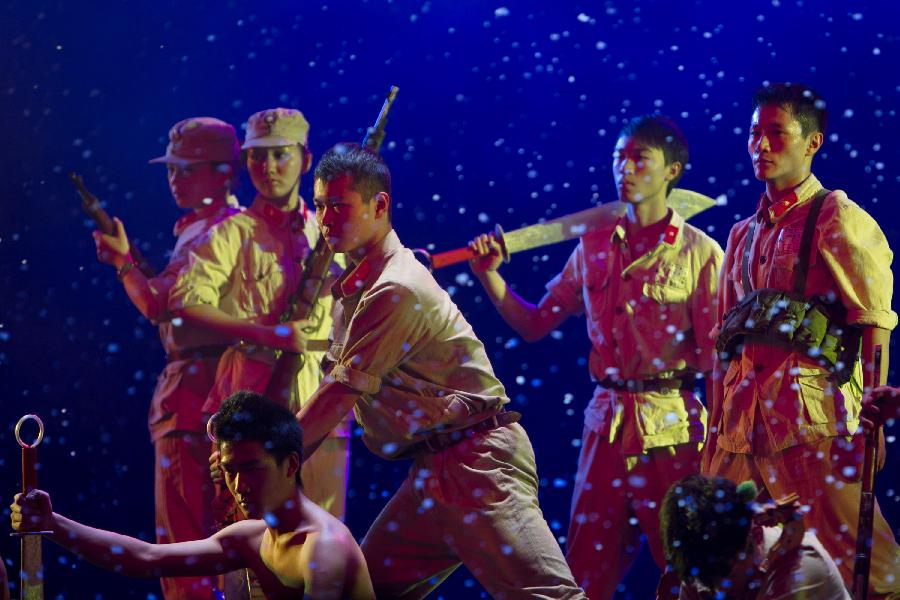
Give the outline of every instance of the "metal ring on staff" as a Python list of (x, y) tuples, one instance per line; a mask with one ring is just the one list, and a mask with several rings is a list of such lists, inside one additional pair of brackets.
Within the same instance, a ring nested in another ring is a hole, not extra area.
[[(35, 448), (41, 443), (44, 437), (44, 425), (41, 419), (37, 415), (31, 414), (25, 414), (17, 423), (15, 429), (15, 438), (16, 440), (22, 448)], [(29, 420), (34, 420), (38, 425), (38, 434), (36, 440), (31, 444), (26, 444), (22, 439), (20, 433), (22, 425)]]

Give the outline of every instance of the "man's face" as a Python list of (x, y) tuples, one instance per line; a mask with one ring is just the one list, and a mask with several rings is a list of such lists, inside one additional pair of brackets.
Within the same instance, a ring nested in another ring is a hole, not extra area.
[(296, 187), (303, 169), (304, 161), (303, 151), (296, 145), (287, 146), (251, 148), (248, 152), (247, 159), (247, 166), (253, 184), (258, 193), (268, 200), (278, 200), (286, 198)]
[(625, 136), (618, 139), (613, 158), (613, 172), (620, 201), (635, 204), (651, 198), (665, 197), (671, 169), (666, 167), (664, 153), (660, 148), (651, 147), (630, 136)]
[(812, 155), (809, 150), (810, 136), (803, 137), (801, 125), (792, 113), (777, 105), (763, 105), (756, 109), (752, 116), (748, 141), (748, 152), (751, 158), (756, 178), (762, 181), (771, 182), (779, 186), (792, 186), (800, 183), (807, 173)]
[(178, 206), (183, 209), (194, 209), (211, 204), (214, 199), (222, 196), (227, 182), (230, 176), (230, 169), (229, 165), (214, 166), (212, 162), (183, 164), (167, 163), (167, 173), (170, 191)]
[(295, 483), (294, 475), (290, 471), (291, 461), (288, 457), (279, 466), (272, 455), (266, 451), (261, 443), (254, 441), (237, 441), (220, 443), (220, 462), (228, 487), (244, 514), (250, 519), (261, 519), (268, 513), (281, 508), (286, 499), (291, 498)]
[(317, 222), (327, 242), (334, 252), (344, 253), (367, 247), (378, 241), (380, 230), (379, 220), (387, 217), (383, 212), (379, 213), (379, 198), (364, 199), (361, 194), (353, 189), (353, 176), (343, 175), (328, 182), (318, 178), (314, 184), (314, 198)]

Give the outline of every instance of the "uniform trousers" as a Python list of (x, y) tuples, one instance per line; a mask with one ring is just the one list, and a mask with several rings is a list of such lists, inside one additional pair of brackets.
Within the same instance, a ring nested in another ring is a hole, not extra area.
[(377, 598), (422, 599), (463, 563), (494, 599), (501, 600), (544, 598), (584, 599), (584, 594), (575, 583), (558, 544), (544, 518), (538, 503), (538, 482), (533, 451), (524, 429), (516, 423), (474, 435), (438, 453), (417, 453), (407, 478), (379, 515), (366, 536), (362, 545)]
[(619, 435), (612, 441), (585, 425), (571, 508), (566, 557), (576, 579), (591, 600), (601, 600), (612, 598), (618, 585), (632, 566), (645, 538), (658, 567), (663, 570), (666, 564), (660, 533), (659, 510), (662, 500), (672, 483), (699, 470), (699, 452), (697, 442), (650, 449), (644, 454), (636, 456), (624, 455)]
[[(211, 508), (214, 492), (208, 462), (210, 445), (206, 433), (175, 431), (154, 441), (155, 455), (155, 481), (156, 535), (158, 543), (169, 543), (202, 539), (212, 534), (214, 525)], [(210, 600), (217, 577), (177, 577), (160, 579), (165, 600)]]

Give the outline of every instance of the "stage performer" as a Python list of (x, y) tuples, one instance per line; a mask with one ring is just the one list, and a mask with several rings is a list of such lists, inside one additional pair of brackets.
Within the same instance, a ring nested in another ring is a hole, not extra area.
[(485, 349), (448, 295), (402, 243), (391, 226), (391, 180), (388, 168), (377, 154), (351, 143), (332, 148), (315, 167), (314, 188), (317, 221), (331, 248), (348, 257), (348, 271), (331, 287), (337, 303), (332, 342), (326, 357), (327, 377), (297, 415), (306, 432), (305, 452), (312, 452), (352, 407), (368, 448), (386, 459), (412, 458), (413, 462), (407, 478), (372, 525), (362, 545), (378, 598), (422, 598), (463, 563), (494, 598), (585, 598), (576, 585), (537, 503), (538, 482), (533, 452), (525, 431), (516, 422), (518, 415), (503, 409), (508, 399), (489, 362)]
[[(166, 164), (170, 190), (178, 207), (189, 211), (174, 224), (176, 243), (165, 270), (149, 279), (136, 266), (130, 255), (130, 244), (124, 225), (117, 218), (115, 236), (93, 231), (99, 261), (114, 266), (130, 300), (145, 317), (158, 326), (167, 362), (157, 381), (149, 412), (149, 427), (155, 453), (155, 497), (157, 542), (168, 543), (200, 539), (212, 533), (213, 521), (211, 507), (213, 489), (208, 474), (208, 442), (201, 410), (213, 383), (219, 359), (226, 347), (224, 339), (209, 329), (175, 320), (167, 308), (170, 291), (179, 273), (187, 263), (190, 251), (202, 240), (211, 227), (238, 212), (237, 200), (229, 194), (239, 166), (238, 140), (233, 126), (214, 118), (200, 117), (182, 120), (171, 128), (166, 155), (149, 161)], [(198, 599), (209, 600), (213, 591), (209, 578), (162, 578), (161, 585), (166, 600)]]
[(17, 531), (36, 530), (52, 531), (51, 540), (97, 565), (122, 574), (134, 577), (211, 575), (241, 568), (253, 569), (267, 598), (287, 598), (375, 600), (364, 558), (350, 531), (337, 519), (304, 496), (300, 473), (304, 437), (292, 412), (253, 392), (240, 392), (228, 398), (212, 420), (227, 486), (249, 518), (231, 525), (208, 538), (187, 542), (152, 544), (112, 532), (91, 528), (52, 511), (49, 494), (40, 490), (17, 494), (11, 508), (12, 527)]
[(757, 487), (750, 481), (737, 486), (729, 480), (692, 475), (675, 483), (664, 498), (660, 512), (662, 536), (667, 558), (681, 582), (680, 594), (673, 589), (661, 590), (657, 598), (746, 600), (852, 600), (835, 564), (813, 531), (805, 530), (802, 510), (798, 503), (756, 505)]
[(472, 269), (505, 321), (528, 342), (539, 341), (569, 317), (584, 314), (592, 347), (589, 359), (590, 376), (598, 384), (587, 408), (572, 502), (566, 556), (576, 579), (592, 600), (610, 599), (637, 556), (644, 535), (659, 569), (666, 567), (659, 534), (658, 508), (671, 483), (699, 470), (699, 445), (703, 443), (706, 412), (695, 392), (698, 375), (712, 371), (713, 345), (708, 335), (716, 319), (715, 296), (722, 251), (718, 244), (666, 205), (666, 196), (680, 179), (688, 160), (688, 143), (677, 125), (665, 116), (641, 116), (625, 124), (618, 137), (611, 165), (620, 200), (628, 206), (625, 217), (584, 234), (561, 272), (547, 284), (547, 293), (536, 306), (514, 293), (497, 270), (502, 261), (499, 244), (492, 236), (482, 235), (469, 246), (483, 257), (471, 261)]
[[(246, 138), (241, 148), (246, 152), (247, 167), (257, 195), (250, 208), (212, 229), (207, 239), (193, 249), (191, 259), (174, 287), (169, 306), (188, 323), (211, 330), (235, 343), (224, 352), (204, 413), (214, 414), (222, 399), (239, 390), (266, 391), (277, 349), (307, 353), (298, 378), (299, 397), (308, 398), (319, 385), (321, 352), (306, 348), (308, 338), (325, 340), (331, 327), (331, 297), (321, 298), (310, 321), (279, 324), (279, 319), (300, 279), (304, 259), (319, 237), (314, 215), (298, 192), (302, 175), (310, 169), (312, 157), (308, 144), (309, 125), (300, 110), (277, 108), (257, 112), (248, 119)], [(339, 518), (344, 518), (349, 452), (349, 426), (342, 421), (327, 438), (320, 452), (303, 466), (306, 496)]]
[[(755, 94), (747, 144), (755, 175), (766, 187), (753, 214), (735, 225), (730, 232), (720, 286), (718, 310), (722, 318), (717, 345), (722, 360), (711, 418), (711, 435), (704, 453), (703, 472), (737, 481), (751, 479), (775, 500), (795, 492), (809, 509), (804, 519), (836, 562), (846, 583), (851, 584), (859, 508), (864, 440), (859, 424), (862, 390), (883, 383), (874, 381), (874, 347), (881, 345), (882, 374), (887, 372), (889, 335), (898, 320), (891, 308), (893, 277), (890, 268), (892, 253), (878, 224), (842, 191), (827, 191), (811, 172), (812, 160), (823, 144), (827, 121), (825, 102), (815, 91), (801, 85), (777, 83), (762, 88)], [(869, 597), (900, 592), (900, 548), (876, 503)]]

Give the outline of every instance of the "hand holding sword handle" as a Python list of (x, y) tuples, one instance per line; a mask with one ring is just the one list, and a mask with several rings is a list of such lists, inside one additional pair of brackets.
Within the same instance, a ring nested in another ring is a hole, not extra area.
[[(432, 254), (423, 249), (413, 249), (414, 252), (422, 256), (429, 270), (433, 270), (467, 261), (481, 258), (487, 256), (487, 254), (476, 252), (472, 247), (474, 242), (470, 242), (468, 246), (436, 254)], [(488, 234), (496, 241), (499, 246), (499, 255), (504, 263), (510, 262), (510, 254), (508, 251), (504, 231), (500, 225), (496, 223), (494, 233)]]

